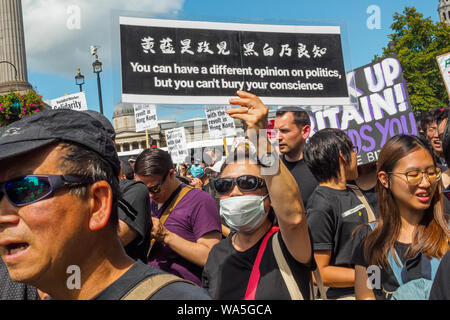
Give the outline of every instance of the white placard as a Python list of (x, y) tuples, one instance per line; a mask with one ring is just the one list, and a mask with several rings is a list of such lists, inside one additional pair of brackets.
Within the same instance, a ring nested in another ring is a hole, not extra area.
[(444, 80), (448, 94), (450, 95), (450, 52), (443, 55), (437, 57), (438, 64)]
[(207, 120), (210, 137), (212, 139), (218, 139), (232, 136), (236, 136), (236, 129), (234, 120), (229, 116), (226, 112), (229, 106), (221, 105), (211, 106), (205, 106), (205, 112)]
[(168, 151), (172, 158), (173, 163), (184, 163), (188, 154), (185, 132), (184, 126), (180, 128), (176, 128), (171, 130), (167, 130), (165, 133), (167, 143)]
[(65, 96), (51, 100), (50, 103), (52, 109), (68, 109), (78, 111), (84, 111), (88, 110), (85, 94), (84, 92), (74, 94)]
[(148, 104), (133, 104), (135, 116), (136, 132), (141, 132), (155, 128), (158, 128), (158, 122), (156, 110), (156, 106)]

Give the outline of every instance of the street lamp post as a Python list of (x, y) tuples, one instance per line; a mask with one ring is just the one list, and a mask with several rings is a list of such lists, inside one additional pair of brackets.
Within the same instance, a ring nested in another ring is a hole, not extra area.
[(82, 87), (85, 83), (85, 78), (81, 73), (79, 68), (76, 77), (75, 75), (76, 85), (78, 85), (80, 88), (80, 92), (82, 92)]
[(100, 74), (102, 71), (102, 64), (98, 59), (97, 51), (97, 47), (93, 46), (91, 46), (91, 51), (92, 55), (95, 55), (95, 59), (96, 59), (93, 64), (93, 72), (97, 74), (98, 93), (99, 97), (100, 112), (103, 116), (103, 107), (102, 96), (101, 85)]

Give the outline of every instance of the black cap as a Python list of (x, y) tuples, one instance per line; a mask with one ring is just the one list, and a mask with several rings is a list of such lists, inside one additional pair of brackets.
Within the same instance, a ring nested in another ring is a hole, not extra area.
[(83, 146), (97, 153), (110, 164), (116, 176), (120, 174), (120, 162), (111, 137), (104, 128), (102, 123), (86, 113), (77, 111), (60, 109), (58, 110), (45, 110), (10, 124), (0, 130), (0, 160), (12, 158), (20, 155), (49, 145), (59, 141), (73, 142)]
[(96, 111), (90, 110), (86, 110), (82, 112), (84, 112), (88, 114), (95, 119), (101, 122), (103, 126), (107, 132), (110, 136), (113, 141), (114, 141), (116, 137), (116, 133), (114, 128), (110, 121), (103, 115), (100, 113)]

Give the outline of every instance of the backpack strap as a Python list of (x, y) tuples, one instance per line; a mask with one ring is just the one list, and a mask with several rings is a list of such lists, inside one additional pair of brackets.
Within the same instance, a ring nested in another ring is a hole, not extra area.
[(347, 186), (354, 192), (357, 197), (365, 207), (368, 217), (368, 223), (376, 221), (376, 218), (374, 213), (371, 207), (367, 201), (366, 197), (364, 195), (358, 187), (354, 185), (348, 184)]
[(255, 300), (256, 292), (257, 287), (260, 279), (260, 273), (259, 268), (261, 260), (267, 245), (267, 243), (270, 237), (271, 236), (278, 231), (279, 231), (279, 227), (273, 227), (266, 235), (263, 240), (261, 244), (254, 264), (252, 270), (246, 292), (244, 300)]
[(161, 273), (159, 274), (155, 274), (141, 281), (119, 300), (148, 300), (161, 289), (173, 283), (178, 282), (184, 282), (196, 286), (193, 282), (183, 279), (171, 274), (165, 273)]
[(283, 278), (288, 290), (292, 300), (305, 300), (295, 280), (291, 270), (285, 258), (280, 245), (278, 237), (278, 233), (276, 233), (272, 240), (272, 245), (274, 254), (281, 274)]
[[(160, 223), (164, 225), (166, 221), (172, 212), (187, 193), (194, 189), (194, 187), (190, 186), (185, 186), (176, 196), (175, 198), (171, 200), (170, 204), (167, 206), (162, 215), (160, 219)], [(151, 250), (156, 241), (155, 239), (151, 239), (151, 241), (147, 254), (147, 260), (149, 259), (150, 253)]]
[[(388, 259), (389, 264), (397, 281), (399, 285), (400, 286), (404, 284), (404, 283), (402, 279), (402, 272), (403, 264), (400, 259), (394, 247), (393, 249), (389, 250)], [(397, 264), (393, 255), (394, 253), (399, 264)]]

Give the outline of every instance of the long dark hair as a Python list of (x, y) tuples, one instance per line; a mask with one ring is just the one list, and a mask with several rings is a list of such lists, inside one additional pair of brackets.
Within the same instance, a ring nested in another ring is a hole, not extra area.
[[(364, 254), (366, 261), (373, 265), (388, 266), (388, 255), (400, 233), (402, 223), (398, 206), (390, 188), (385, 188), (378, 179), (377, 186), (379, 211), (379, 219), (377, 227), (368, 236), (365, 242), (364, 249)], [(448, 222), (446, 220), (444, 215), (442, 193), (442, 187), (439, 182), (437, 188), (433, 196), (430, 207), (426, 209), (422, 220), (417, 227), (414, 234), (412, 243), (407, 253), (407, 258), (413, 257), (420, 252), (424, 253), (429, 258), (433, 257), (440, 258), (445, 255), (449, 248), (448, 240), (449, 236)], [(399, 160), (411, 153), (419, 149), (424, 149), (432, 156), (431, 152), (423, 142), (415, 136), (399, 135), (390, 139), (381, 150), (378, 161), (377, 172), (383, 171), (387, 173), (394, 170)]]

